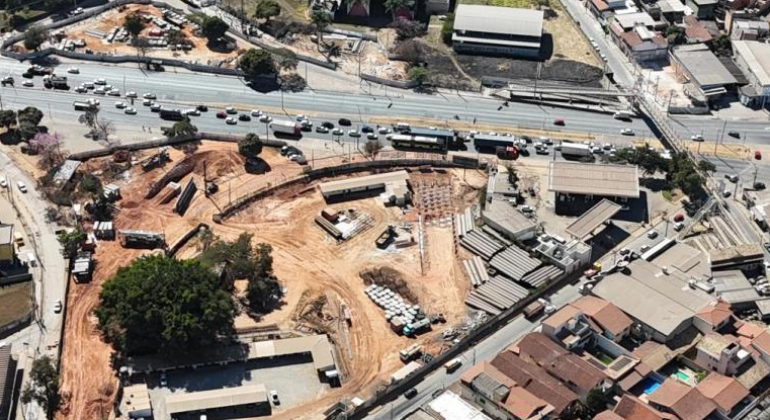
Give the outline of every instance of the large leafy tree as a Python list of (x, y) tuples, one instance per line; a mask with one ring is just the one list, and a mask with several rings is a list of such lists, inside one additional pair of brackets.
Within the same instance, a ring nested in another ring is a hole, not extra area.
[(62, 248), (62, 255), (72, 260), (77, 254), (81, 245), (86, 238), (86, 234), (80, 229), (77, 229), (70, 232), (63, 232), (59, 234), (57, 238)]
[(182, 120), (175, 123), (171, 128), (167, 134), (168, 138), (190, 135), (197, 133), (197, 127), (192, 124), (188, 118)]
[(60, 165), (64, 162), (67, 153), (62, 149), (63, 137), (57, 133), (37, 133), (30, 142), (30, 147), (40, 158), (37, 165), (43, 170), (47, 171)]
[(17, 115), (18, 125), (18, 133), (22, 139), (27, 140), (31, 138), (37, 134), (39, 125), (43, 117), (43, 112), (34, 107), (28, 106), (23, 109), (18, 111)]
[(13, 126), (17, 124), (17, 119), (16, 112), (12, 110), (6, 110), (0, 111), (0, 126), (8, 130)]
[(130, 13), (125, 17), (123, 27), (132, 37), (137, 37), (144, 28), (144, 22), (141, 15), (137, 13)]
[(257, 157), (261, 153), (263, 148), (263, 144), (261, 140), (257, 134), (252, 133), (248, 133), (246, 136), (238, 141), (238, 150), (241, 155), (245, 157)]
[(281, 10), (280, 4), (273, 0), (261, 0), (256, 6), (254, 13), (254, 17), (257, 19), (264, 19), (268, 21), (272, 18), (277, 16), (280, 14)]
[(414, 66), (409, 70), (408, 74), (409, 80), (415, 82), (418, 87), (422, 87), (429, 83), (432, 77), (431, 71), (425, 67), (418, 66)]
[(223, 37), (229, 28), (228, 24), (221, 19), (217, 17), (212, 17), (208, 16), (202, 20), (201, 30), (204, 36), (211, 42), (217, 41), (219, 38)]
[(272, 56), (268, 51), (261, 49), (250, 49), (240, 57), (239, 63), (238, 65), (240, 70), (243, 71), (247, 78), (253, 78), (265, 75), (276, 74), (276, 66)]
[(30, 373), (30, 380), (21, 395), (21, 401), (25, 404), (35, 401), (45, 412), (48, 419), (53, 419), (61, 403), (61, 396), (59, 392), (59, 375), (52, 359), (49, 356), (45, 355), (34, 360)]
[(49, 35), (48, 30), (44, 27), (39, 25), (35, 25), (28, 28), (25, 32), (24, 47), (28, 50), (36, 50), (47, 40)]
[(95, 312), (98, 319), (98, 326), (105, 338), (126, 354), (158, 351), (167, 355), (183, 354), (215, 343), (219, 335), (230, 333), (235, 312), (233, 302), (228, 293), (222, 289), (217, 277), (210, 268), (196, 260), (179, 260), (157, 255), (140, 257), (127, 267), (121, 268), (113, 278), (106, 282), (100, 294), (100, 302)]
[(326, 28), (331, 24), (331, 16), (327, 11), (323, 10), (315, 10), (311, 16), (311, 20), (316, 29), (316, 33), (318, 37), (318, 42), (321, 43), (323, 42), (323, 33)]

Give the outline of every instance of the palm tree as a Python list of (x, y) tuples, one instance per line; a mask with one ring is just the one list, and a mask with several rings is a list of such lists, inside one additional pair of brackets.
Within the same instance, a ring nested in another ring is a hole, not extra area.
[(311, 18), (312, 23), (315, 25), (318, 38), (319, 49), (320, 51), (320, 44), (323, 43), (323, 31), (328, 27), (331, 22), (331, 18), (328, 12), (321, 10), (317, 10), (312, 13)]
[(399, 9), (407, 6), (409, 0), (385, 0), (384, 7), (386, 11), (392, 14), (393, 18), (395, 18), (395, 12)]

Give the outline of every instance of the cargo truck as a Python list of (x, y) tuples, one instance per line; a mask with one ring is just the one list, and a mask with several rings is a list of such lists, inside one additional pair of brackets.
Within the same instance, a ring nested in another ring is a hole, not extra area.
[(51, 88), (58, 89), (68, 89), (69, 87), (67, 81), (67, 76), (45, 75), (43, 78), (44, 87), (51, 89)]
[(615, 119), (622, 120), (626, 120), (631, 119), (632, 115), (630, 112), (626, 111), (618, 111), (613, 114), (613, 118)]
[(299, 136), (301, 132), (301, 124), (297, 122), (293, 121), (283, 120), (276, 120), (269, 124), (270, 129), (272, 130), (274, 134), (282, 134), (292, 136)]
[(428, 317), (421, 319), (412, 323), (407, 324), (403, 329), (403, 334), (406, 336), (413, 336), (429, 329), (431, 325), (430, 320)]
[(474, 136), (474, 145), (477, 150), (482, 150), (496, 151), (498, 147), (506, 148), (509, 147), (515, 147), (515, 139), (512, 137), (493, 135), (484, 135), (478, 134)]
[(589, 145), (578, 143), (561, 143), (561, 153), (563, 157), (582, 157), (591, 156), (591, 149)]
[(97, 108), (97, 105), (93, 103), (81, 101), (77, 101), (73, 102), (74, 109), (78, 111), (84, 111), (93, 110)]
[(160, 113), (160, 118), (167, 120), (181, 121), (185, 118), (181, 111), (177, 109), (161, 108)]
[(415, 343), (410, 346), (400, 351), (399, 354), (400, 359), (403, 363), (407, 363), (419, 357), (422, 351), (422, 347), (419, 343)]

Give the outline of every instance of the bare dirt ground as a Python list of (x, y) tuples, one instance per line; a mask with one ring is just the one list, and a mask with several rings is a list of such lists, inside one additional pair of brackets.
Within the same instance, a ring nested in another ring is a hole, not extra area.
[[(65, 28), (64, 32), (69, 38), (86, 40), (86, 47), (97, 53), (128, 55), (137, 55), (137, 49), (127, 43), (116, 42), (110, 43), (104, 43), (101, 38), (90, 34), (85, 31), (96, 31), (107, 33), (117, 26), (122, 26), (126, 15), (136, 12), (162, 17), (162, 10), (150, 5), (128, 5), (124, 11), (114, 9), (94, 17)], [(194, 35), (189, 24), (182, 31), (195, 47), (190, 51), (172, 51), (166, 48), (149, 48), (147, 55), (153, 57), (185, 60), (202, 64), (210, 64), (220, 62), (234, 63), (239, 53), (238, 51), (248, 49), (249, 45), (239, 40), (233, 40), (238, 44), (235, 50), (223, 52), (213, 51), (208, 47), (206, 39)], [(155, 25), (148, 24), (140, 36), (146, 36)]]
[[(373, 217), (373, 227), (339, 245), (314, 223), (314, 218), (327, 205), (313, 185), (302, 185), (284, 190), (249, 206), (219, 226), (211, 222), (211, 217), (222, 206), (244, 193), (298, 174), (301, 168), (267, 148), (262, 156), (272, 170), (265, 175), (245, 174), (242, 158), (237, 154), (235, 144), (203, 142), (194, 157), (197, 168), (180, 182), (193, 178), (202, 186), (203, 163), (206, 159), (208, 177), (218, 183), (220, 190), (209, 199), (198, 193), (184, 217), (172, 213), (173, 203), (159, 204), (162, 193), (152, 199), (144, 199), (148, 186), (184, 157), (180, 151), (173, 150), (168, 166), (145, 174), (138, 168), (132, 169), (127, 180), (115, 182), (121, 187), (120, 211), (115, 220), (116, 228), (163, 231), (169, 244), (201, 222), (209, 224), (217, 235), (231, 240), (243, 232), (254, 233), (256, 242), (266, 242), (273, 246), (274, 267), (277, 277), (287, 291), (282, 307), (258, 320), (238, 320), (241, 326), (277, 324), (281, 329), (310, 328), (329, 333), (339, 355), (345, 358), (342, 368), (345, 378), (343, 387), (327, 391), (315, 401), (278, 413), (276, 417), (286, 419), (317, 417), (324, 409), (344, 395), (370, 396), (401, 363), (396, 353), (415, 340), (398, 336), (390, 330), (382, 312), (363, 292), (364, 283), (359, 274), (363, 269), (387, 266), (399, 271), (427, 313), (444, 313), (449, 325), (463, 322), (465, 316), (464, 301), (468, 283), (456, 259), (452, 227), (432, 226), (426, 228), (427, 257), (431, 262), (424, 274), (420, 273), (421, 262), (417, 246), (383, 251), (375, 247), (374, 240), (390, 224), (400, 224), (417, 220), (417, 211), (404, 213), (397, 208), (386, 208), (377, 199), (363, 199), (332, 205), (336, 210), (355, 209)], [(78, 420), (98, 417), (108, 411), (116, 397), (117, 379), (110, 363), (112, 351), (99, 337), (92, 312), (96, 306), (101, 285), (121, 267), (148, 251), (122, 249), (118, 242), (101, 241), (97, 246), (94, 278), (90, 284), (70, 284), (62, 363), (62, 390), (69, 397), (57, 418)], [(461, 209), (476, 201), (476, 188), (484, 185), (483, 177), (472, 172), (465, 174), (468, 183), (463, 182), (463, 172), (423, 175), (451, 181), (453, 194), (450, 205)], [(352, 313), (352, 325), (341, 328), (332, 315), (344, 304)], [(299, 312), (322, 301), (327, 307), (316, 322)], [(436, 340), (443, 328), (439, 324), (432, 333), (421, 336), (419, 340), (436, 348)], [(194, 240), (180, 251), (180, 257), (193, 257), (196, 253)], [(105, 160), (88, 161), (83, 170), (98, 171)], [(340, 158), (317, 159), (316, 166), (340, 163)]]
[(29, 313), (32, 308), (32, 282), (25, 282), (2, 287), (0, 287), (0, 325), (4, 325), (11, 322), (19, 319)]

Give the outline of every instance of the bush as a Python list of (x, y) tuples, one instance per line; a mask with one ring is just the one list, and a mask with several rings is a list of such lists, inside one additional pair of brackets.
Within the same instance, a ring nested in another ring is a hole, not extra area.
[(419, 21), (403, 19), (396, 19), (390, 26), (395, 29), (397, 36), (399, 40), (407, 40), (418, 37), (424, 35), (426, 31), (426, 26), (419, 22)]
[(448, 14), (442, 26), (441, 32), (441, 36), (444, 43), (448, 45), (452, 45), (452, 40), (454, 21), (454, 14)]

